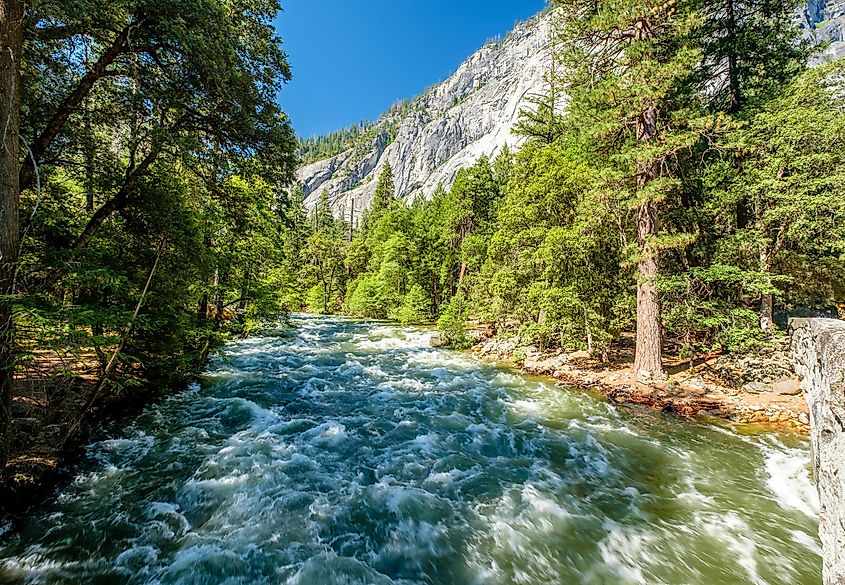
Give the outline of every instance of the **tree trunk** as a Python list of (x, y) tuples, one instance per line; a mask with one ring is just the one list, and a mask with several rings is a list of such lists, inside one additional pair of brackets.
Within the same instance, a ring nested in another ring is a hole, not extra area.
[[(767, 333), (774, 329), (774, 295), (770, 293), (764, 293), (761, 297), (761, 305), (759, 311), (759, 322), (761, 330)], [(762, 272), (768, 274), (771, 269), (771, 257), (767, 250), (764, 248), (760, 250), (760, 268)]]
[(118, 359), (122, 353), (129, 338), (133, 331), (135, 323), (148, 293), (154, 275), (158, 266), (167, 242), (166, 236), (160, 242), (154, 262), (150, 269), (133, 314), (119, 342), (118, 346), (106, 366), (94, 391), (84, 405), (82, 410), (67, 432), (62, 442), (62, 447), (79, 426), (87, 413), (94, 405), (97, 399), (116, 370), (118, 363)]
[(74, 254), (91, 240), (103, 224), (116, 212), (121, 210), (128, 204), (130, 196), (141, 180), (148, 172), (150, 167), (158, 157), (161, 151), (158, 147), (154, 146), (138, 166), (128, 172), (123, 184), (117, 193), (97, 210), (89, 220), (85, 228), (72, 246), (72, 254)]
[(591, 355), (593, 351), (593, 340), (592, 333), (589, 321), (589, 314), (587, 309), (585, 306), (584, 310), (585, 328), (586, 334), (587, 350)]
[[(654, 240), (659, 232), (657, 204), (651, 200), (647, 200), (638, 206), (637, 236), (639, 253), (637, 293), (637, 333), (634, 371), (636, 375), (643, 374), (656, 379), (666, 378), (662, 365), (662, 323), (657, 281), (659, 273), (659, 252), (654, 246)], [(648, 105), (638, 120), (637, 129), (637, 138), (642, 142), (651, 142), (657, 135), (657, 111), (655, 105)], [(657, 177), (657, 164), (651, 160), (637, 164), (637, 182), (640, 193), (653, 180)]]
[[(728, 65), (729, 99), (727, 113), (733, 116), (737, 115), (742, 109), (743, 101), (742, 88), (739, 69), (739, 57), (737, 45), (737, 31), (738, 27), (734, 0), (726, 0), (727, 43), (728, 51), (727, 59)], [(737, 202), (735, 208), (736, 224), (738, 229), (746, 229), (750, 222), (749, 203), (746, 197), (742, 196)], [(742, 156), (737, 150), (734, 155), (737, 168), (742, 164)]]
[(656, 203), (648, 202), (641, 205), (638, 210), (638, 237), (640, 256), (638, 267), (639, 276), (637, 287), (637, 329), (636, 352), (634, 370), (638, 375), (642, 372), (656, 379), (665, 378), (662, 363), (662, 337), (660, 303), (656, 282), (659, 272), (659, 256), (656, 250), (651, 249), (650, 241), (657, 235), (657, 218)]
[(726, 0), (726, 13), (728, 41), (728, 60), (729, 96), (728, 113), (733, 115), (738, 113), (741, 109), (743, 99), (741, 85), (741, 81), (739, 75), (739, 57), (737, 47), (737, 26), (734, 0)]
[[(90, 214), (94, 212), (94, 193), (95, 171), (94, 167), (95, 151), (95, 145), (91, 115), (91, 99), (89, 94), (84, 101), (84, 118), (85, 138), (84, 142), (85, 158), (85, 168), (86, 212)], [(89, 53), (89, 39), (84, 40), (84, 55), (86, 69), (88, 65)]]
[(198, 304), (197, 316), (199, 321), (203, 321), (207, 320), (208, 316), (209, 302), (209, 296), (207, 292), (204, 292)]
[(0, 129), (0, 223), (0, 306), (0, 485), (4, 482), (2, 473), (8, 459), (11, 436), (11, 397), (13, 386), (15, 360), (14, 349), (15, 339), (11, 297), (14, 293), (19, 247), (19, 167), (20, 151), (19, 140), (21, 81), (22, 25), (24, 6), (20, 0), (4, 0), (0, 7)]
[(761, 330), (765, 332), (770, 332), (774, 327), (774, 295), (770, 294), (763, 294), (762, 296), (759, 314), (759, 319)]
[(213, 328), (214, 332), (219, 330), (223, 319), (224, 305), (224, 295), (222, 289), (219, 265), (219, 262), (214, 274), (214, 302), (215, 312)]

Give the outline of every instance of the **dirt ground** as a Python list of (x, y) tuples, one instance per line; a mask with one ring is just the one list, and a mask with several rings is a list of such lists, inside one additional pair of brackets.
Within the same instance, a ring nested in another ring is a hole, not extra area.
[(17, 367), (15, 389), (12, 399), (13, 444), (6, 470), (9, 494), (0, 501), (0, 507), (17, 507), (38, 496), (39, 488), (60, 472), (63, 463), (76, 455), (85, 426), (76, 424), (86, 401), (96, 387), (98, 373), (96, 356), (62, 354), (50, 351), (41, 351), (30, 355)]

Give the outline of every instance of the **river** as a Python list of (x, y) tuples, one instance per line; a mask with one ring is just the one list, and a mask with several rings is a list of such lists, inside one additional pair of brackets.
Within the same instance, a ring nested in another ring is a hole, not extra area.
[(19, 527), (0, 526), (0, 583), (246, 585), (537, 584), (817, 585), (821, 580), (817, 501), (809, 476), (809, 447), (803, 439), (772, 434), (749, 435), (610, 404), (580, 392), (489, 366), (463, 354), (430, 348), (426, 331), (341, 319), (300, 316), (292, 329), (279, 326), (261, 336), (232, 342), (212, 361), (202, 382), (151, 407), (103, 440), (90, 445), (73, 481)]

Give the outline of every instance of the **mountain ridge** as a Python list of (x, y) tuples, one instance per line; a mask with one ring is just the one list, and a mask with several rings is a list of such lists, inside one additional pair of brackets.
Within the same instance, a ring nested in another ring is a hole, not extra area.
[(335, 215), (359, 218), (362, 210), (368, 206), (375, 190), (375, 180), (388, 161), (394, 170), (397, 195), (409, 200), (418, 195), (430, 196), (439, 182), (449, 188), (459, 168), (472, 164), (482, 155), (493, 157), (506, 145), (517, 148), (523, 140), (511, 132), (529, 96), (541, 92), (551, 59), (547, 42), (549, 26), (548, 12), (544, 12), (516, 26), (503, 40), (489, 42), (463, 62), (446, 80), (431, 87), (417, 98), (391, 110), (377, 122), (375, 137), (335, 155), (301, 167), (297, 174), (306, 208), (313, 207), (323, 190), (328, 190)]

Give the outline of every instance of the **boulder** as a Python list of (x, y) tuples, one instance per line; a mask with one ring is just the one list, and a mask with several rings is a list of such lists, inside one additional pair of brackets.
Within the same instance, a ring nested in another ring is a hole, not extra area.
[(791, 396), (802, 394), (801, 382), (796, 378), (787, 378), (774, 383), (773, 388), (774, 392), (780, 395)]

